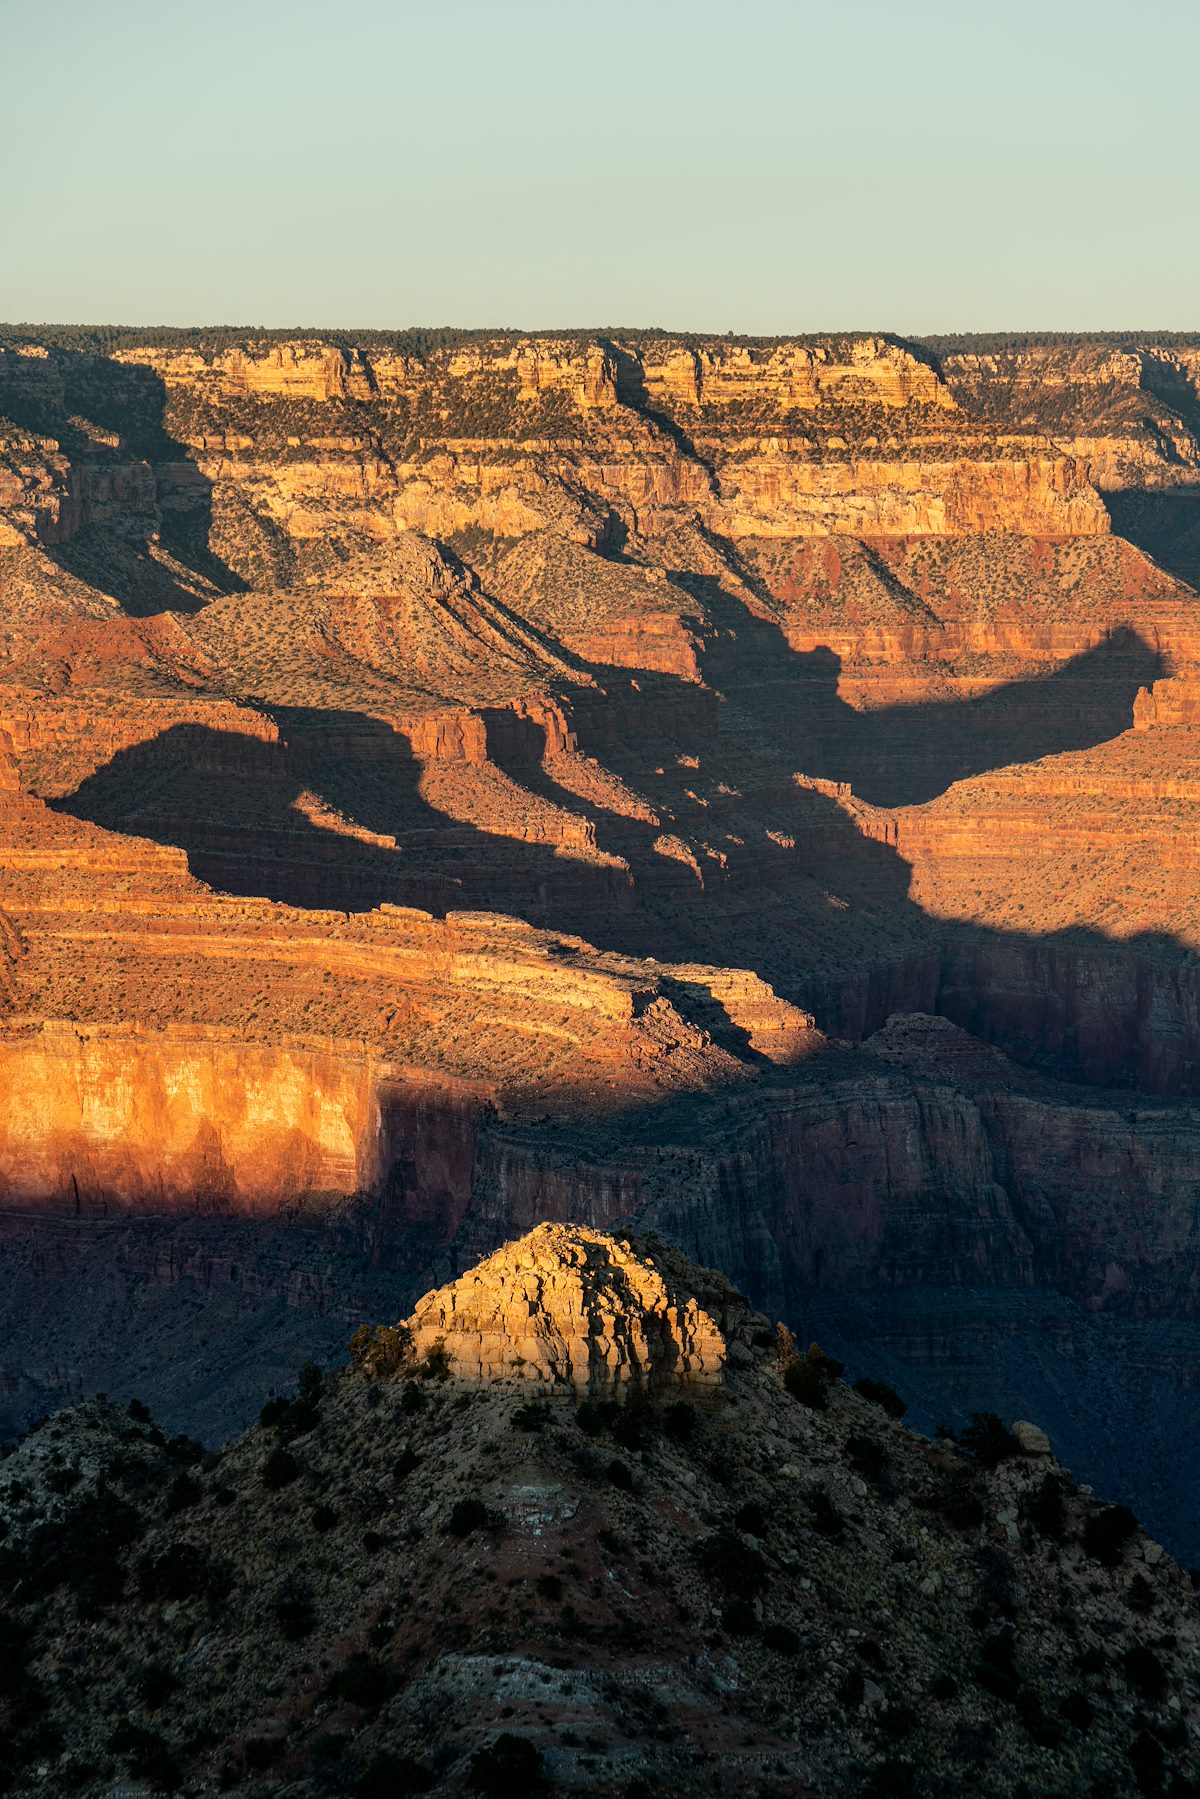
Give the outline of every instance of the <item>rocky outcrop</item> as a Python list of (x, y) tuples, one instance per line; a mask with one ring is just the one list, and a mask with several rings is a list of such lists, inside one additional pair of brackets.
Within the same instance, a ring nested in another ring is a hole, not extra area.
[(415, 1355), (442, 1354), (449, 1372), (458, 1381), (488, 1384), (498, 1381), (531, 1383), (540, 1391), (606, 1398), (623, 1390), (660, 1394), (667, 1389), (699, 1389), (719, 1383), (728, 1344), (714, 1319), (649, 1256), (629, 1243), (578, 1225), (545, 1224), (493, 1254), (452, 1284), (425, 1296), (406, 1323)]
[[(548, 1382), (448, 1379), (443, 1358), (399, 1358), (400, 1333), (364, 1328), (353, 1337), (357, 1366), (324, 1373), (310, 1360), (237, 1440), (207, 1454), (187, 1438), (166, 1439), (140, 1398), (99, 1400), (43, 1421), (0, 1465), (0, 1595), (4, 1599), (5, 1685), (0, 1691), (0, 1748), (9, 1785), (37, 1790), (50, 1727), (64, 1778), (185, 1788), (284, 1785), (300, 1799), (335, 1790), (514, 1791), (546, 1786), (598, 1796), (642, 1785), (696, 1798), (720, 1790), (745, 1799), (771, 1788), (833, 1799), (853, 1790), (919, 1790), (926, 1768), (946, 1790), (997, 1799), (1051, 1777), (1060, 1791), (1130, 1790), (1145, 1766), (1184, 1791), (1200, 1765), (1199, 1605), (1188, 1575), (1150, 1534), (1055, 1462), (1038, 1427), (983, 1419), (958, 1440), (929, 1441), (896, 1420), (905, 1402), (878, 1381), (852, 1392), (816, 1345), (803, 1357), (714, 1277), (659, 1247), (598, 1236), (540, 1234), (509, 1247), (505, 1288), (516, 1302), (523, 1267), (543, 1273), (528, 1323), (555, 1321), (566, 1368), (588, 1368), (614, 1302), (627, 1347), (662, 1331), (660, 1288), (724, 1305), (741, 1319), (719, 1387), (564, 1384), (561, 1405), (547, 1406)], [(576, 1277), (599, 1310), (564, 1307)]]

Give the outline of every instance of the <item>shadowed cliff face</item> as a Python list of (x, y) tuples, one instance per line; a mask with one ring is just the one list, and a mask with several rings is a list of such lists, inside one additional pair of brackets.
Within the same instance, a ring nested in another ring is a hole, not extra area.
[(37, 364), (0, 371), (0, 437), (4, 419), (52, 440), (68, 466), (51, 512), (43, 512), (39, 538), (59, 566), (103, 592), (129, 614), (143, 618), (169, 609), (192, 613), (220, 592), (244, 590), (246, 583), (212, 548), (213, 513), (212, 484), (199, 469), (193, 449), (173, 434), (167, 423), (168, 395), (163, 378), (150, 367), (122, 365), (105, 357), (63, 353), (44, 369)]
[(1193, 486), (1176, 490), (1168, 489), (1148, 493), (1137, 489), (1111, 496), (1108, 502), (1114, 529), (1153, 556), (1163, 566), (1194, 586), (1200, 585), (1200, 492)]

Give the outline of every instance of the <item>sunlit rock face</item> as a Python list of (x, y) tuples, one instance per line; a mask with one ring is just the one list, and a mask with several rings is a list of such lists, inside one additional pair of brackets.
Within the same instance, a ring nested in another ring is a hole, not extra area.
[(670, 1277), (671, 1254), (640, 1254), (626, 1241), (576, 1225), (546, 1224), (501, 1249), (452, 1284), (425, 1296), (408, 1322), (415, 1353), (444, 1352), (450, 1374), (468, 1382), (518, 1381), (532, 1383), (539, 1391), (602, 1395), (628, 1388), (645, 1392), (716, 1385), (726, 1359), (727, 1343), (712, 1316)]

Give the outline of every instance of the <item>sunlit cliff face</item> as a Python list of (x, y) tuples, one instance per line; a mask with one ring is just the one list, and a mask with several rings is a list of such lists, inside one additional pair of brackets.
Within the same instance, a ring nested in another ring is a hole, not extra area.
[(424, 1296), (407, 1324), (408, 1346), (414, 1359), (436, 1355), (456, 1381), (483, 1385), (501, 1382), (528, 1384), (538, 1397), (609, 1396), (621, 1392), (695, 1394), (718, 1385), (728, 1350), (722, 1331), (694, 1295), (679, 1291), (653, 1259), (610, 1237), (585, 1227), (546, 1224), (485, 1260), (453, 1284)]
[[(515, 1206), (572, 1207), (607, 1222), (647, 1192), (625, 1151), (595, 1170), (495, 1132), (628, 1126), (642, 1144), (681, 1137), (677, 1108), (718, 1094), (743, 1107), (790, 1080), (829, 1086), (847, 1067), (828, 1039), (869, 1037), (895, 1011), (942, 1015), (1054, 1077), (1178, 1096), (1194, 1095), (1196, 876), (1190, 821), (1197, 650), (1191, 589), (1109, 528), (1112, 511), (1148, 542), (1200, 469), (1186, 404), (1193, 366), (1148, 349), (937, 358), (881, 337), (766, 344), (569, 338), (480, 340), (430, 351), (307, 343), (130, 347), (106, 356), (28, 345), (0, 351), (0, 717), (12, 745), (0, 806), (5, 1022), (0, 1038), (0, 1191), (14, 1205), (267, 1213), (370, 1193), (439, 1240)], [(852, 1071), (867, 1110), (883, 1104), (878, 1063)]]

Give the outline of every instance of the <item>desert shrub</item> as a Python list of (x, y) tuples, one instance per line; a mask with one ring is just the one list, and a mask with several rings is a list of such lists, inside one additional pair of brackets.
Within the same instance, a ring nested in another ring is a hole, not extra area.
[(798, 1655), (801, 1646), (799, 1636), (790, 1626), (777, 1622), (772, 1622), (765, 1625), (762, 1636), (763, 1645), (776, 1653), (791, 1657)]
[(607, 1466), (607, 1478), (612, 1485), (622, 1491), (633, 1491), (633, 1476), (627, 1464), (618, 1459), (613, 1459)]
[(488, 1523), (488, 1511), (482, 1501), (475, 1496), (456, 1501), (450, 1513), (448, 1528), (451, 1534), (460, 1537), (465, 1537), (478, 1530), (485, 1528)]
[(751, 1636), (758, 1630), (758, 1621), (752, 1602), (742, 1597), (734, 1597), (727, 1602), (722, 1611), (722, 1626), (731, 1636)]
[(866, 1436), (855, 1434), (848, 1438), (845, 1446), (847, 1459), (861, 1476), (876, 1482), (882, 1474), (886, 1464), (886, 1452), (881, 1444)]
[(405, 1445), (394, 1457), (392, 1465), (392, 1472), (394, 1480), (401, 1482), (419, 1466), (420, 1459), (410, 1445)]
[(865, 1675), (860, 1665), (853, 1665), (845, 1673), (837, 1685), (837, 1695), (840, 1702), (847, 1708), (855, 1708), (862, 1703), (865, 1693)]
[(972, 1478), (956, 1478), (952, 1473), (947, 1479), (940, 1497), (940, 1509), (949, 1524), (960, 1530), (977, 1529), (983, 1525), (986, 1515), (982, 1500)]
[(817, 1486), (810, 1490), (808, 1501), (812, 1514), (813, 1527), (819, 1534), (831, 1537), (840, 1536), (845, 1529), (845, 1520), (825, 1488)]
[(1127, 1602), (1131, 1609), (1140, 1615), (1146, 1616), (1153, 1611), (1157, 1603), (1157, 1595), (1153, 1585), (1141, 1572), (1134, 1574), (1127, 1595)]
[(578, 1428), (588, 1437), (595, 1438), (603, 1433), (605, 1426), (604, 1416), (599, 1406), (590, 1401), (585, 1401), (576, 1408), (575, 1421)]
[(959, 1689), (957, 1678), (947, 1672), (941, 1672), (930, 1683), (929, 1692), (932, 1697), (943, 1703), (951, 1701), (957, 1696)]
[(1094, 1708), (1086, 1693), (1080, 1689), (1067, 1694), (1060, 1704), (1059, 1710), (1064, 1719), (1076, 1729), (1084, 1733), (1089, 1730), (1094, 1719)]
[(315, 1507), (312, 1514), (312, 1526), (318, 1533), (323, 1534), (336, 1527), (339, 1521), (339, 1513), (328, 1503), (322, 1502)]
[(988, 1543), (981, 1546), (973, 1555), (984, 1607), (1006, 1618), (1012, 1618), (1016, 1611), (1016, 1595), (1012, 1559), (1006, 1552), (995, 1544)]
[(369, 1554), (375, 1554), (385, 1546), (387, 1539), (383, 1534), (373, 1529), (366, 1529), (363, 1534), (362, 1541), (364, 1550)]
[(194, 1465), (204, 1460), (207, 1452), (201, 1442), (181, 1432), (165, 1443), (166, 1454), (172, 1459), (188, 1465)]
[(896, 1419), (902, 1418), (907, 1411), (907, 1404), (894, 1389), (886, 1383), (864, 1376), (854, 1382), (854, 1391), (864, 1398), (879, 1406), (890, 1416)]
[(643, 1401), (635, 1399), (617, 1408), (611, 1424), (612, 1434), (617, 1445), (627, 1450), (636, 1452), (643, 1449), (646, 1429), (651, 1422), (649, 1407)]
[(476, 1791), (486, 1799), (521, 1799), (541, 1783), (542, 1761), (540, 1753), (529, 1740), (506, 1731), (500, 1735), (492, 1745), (480, 1748), (472, 1757), (469, 1768), (469, 1778)]
[(170, 1792), (178, 1790), (181, 1777), (175, 1759), (161, 1735), (124, 1718), (115, 1728), (108, 1739), (108, 1749), (124, 1759), (132, 1775), (148, 1780), (158, 1790)]
[(663, 1429), (665, 1434), (675, 1440), (681, 1442), (689, 1440), (694, 1433), (696, 1421), (695, 1407), (684, 1401), (676, 1401), (667, 1407), (663, 1415)]
[(279, 1754), (282, 1746), (280, 1739), (273, 1736), (258, 1736), (246, 1739), (243, 1748), (243, 1759), (246, 1769), (255, 1772), (264, 1772)]
[(401, 1393), (400, 1408), (403, 1413), (412, 1414), (422, 1410), (427, 1403), (425, 1396), (415, 1382), (410, 1380), (405, 1383)]
[(333, 1685), (337, 1698), (364, 1710), (377, 1709), (386, 1697), (388, 1684), (387, 1672), (383, 1664), (361, 1651), (352, 1654), (346, 1663), (335, 1675)]
[(1061, 1475), (1048, 1471), (1030, 1496), (1027, 1505), (1029, 1520), (1040, 1536), (1049, 1541), (1057, 1542), (1062, 1540), (1066, 1532), (1065, 1484)]
[(31, 1630), (7, 1612), (0, 1610), (0, 1697), (9, 1697), (19, 1692), (28, 1679), (25, 1658), (31, 1635)]
[(1048, 1718), (1042, 1710), (1042, 1700), (1026, 1687), (1016, 1698), (1016, 1711), (1030, 1738), (1041, 1749), (1060, 1749), (1068, 1730), (1055, 1718)]
[(203, 1497), (203, 1486), (194, 1477), (182, 1472), (173, 1479), (167, 1493), (166, 1502), (166, 1516), (170, 1517), (195, 1505)]
[(412, 1795), (428, 1792), (433, 1784), (433, 1775), (423, 1764), (409, 1756), (385, 1752), (375, 1756), (367, 1765), (359, 1777), (355, 1790), (358, 1799), (408, 1799)]
[(319, 1411), (316, 1405), (299, 1397), (287, 1404), (276, 1420), (275, 1427), (280, 1443), (286, 1444), (314, 1429), (319, 1421)]
[(318, 1767), (339, 1760), (348, 1746), (349, 1736), (343, 1731), (323, 1731), (314, 1738), (310, 1751), (310, 1761)]
[(268, 1490), (277, 1491), (289, 1484), (298, 1477), (301, 1471), (299, 1462), (288, 1450), (277, 1446), (270, 1451), (262, 1466), (261, 1475), (263, 1484)]
[(991, 1634), (983, 1640), (974, 1669), (974, 1676), (977, 1683), (996, 1697), (1011, 1703), (1015, 1703), (1018, 1693), (1022, 1690), (1020, 1677), (1015, 1660), (1015, 1643), (1012, 1633), (1006, 1630)]
[(762, 1507), (757, 1502), (751, 1501), (742, 1505), (735, 1515), (734, 1522), (736, 1528), (759, 1538), (766, 1537), (768, 1526), (767, 1519)]
[(1144, 1699), (1150, 1702), (1157, 1702), (1165, 1695), (1167, 1687), (1167, 1674), (1162, 1662), (1154, 1651), (1142, 1643), (1135, 1643), (1126, 1650), (1121, 1658), (1128, 1684)]
[(1080, 1671), (1086, 1675), (1098, 1675), (1104, 1673), (1107, 1665), (1103, 1649), (1093, 1644), (1080, 1652), (1076, 1659), (1076, 1664)]
[(1083, 1534), (1083, 1545), (1087, 1554), (1107, 1567), (1114, 1568), (1120, 1564), (1128, 1541), (1136, 1534), (1138, 1527), (1137, 1518), (1126, 1505), (1112, 1505), (1090, 1514), (1085, 1523)]
[(148, 1600), (168, 1602), (196, 1597), (209, 1591), (213, 1577), (213, 1571), (204, 1550), (197, 1545), (183, 1541), (172, 1542), (160, 1555), (144, 1557), (138, 1566), (138, 1586), (142, 1597)]
[(1019, 1454), (1019, 1447), (1011, 1432), (994, 1412), (972, 1412), (968, 1425), (958, 1434), (957, 1440), (961, 1448), (982, 1467), (990, 1469)]
[(137, 1682), (140, 1700), (147, 1710), (156, 1711), (177, 1691), (180, 1683), (173, 1672), (158, 1662), (151, 1661), (142, 1665), (138, 1673)]
[(815, 1362), (807, 1358), (797, 1357), (786, 1365), (783, 1378), (786, 1391), (796, 1400), (814, 1410), (825, 1410), (828, 1405), (828, 1380), (822, 1368)]
[(1166, 1768), (1166, 1759), (1164, 1749), (1147, 1730), (1141, 1729), (1135, 1736), (1128, 1750), (1128, 1757), (1138, 1790), (1144, 1794), (1155, 1794), (1163, 1790)]
[(543, 1402), (529, 1402), (519, 1407), (513, 1415), (512, 1423), (516, 1430), (527, 1433), (539, 1432), (549, 1420), (550, 1414), (549, 1406)]
[(301, 1402), (314, 1407), (319, 1404), (323, 1391), (324, 1377), (318, 1364), (310, 1358), (301, 1367), (298, 1379), (298, 1394)]
[(760, 1551), (747, 1545), (734, 1529), (722, 1527), (697, 1543), (695, 1552), (702, 1571), (731, 1596), (752, 1597), (765, 1590), (768, 1578), (766, 1561)]
[(135, 1506), (104, 1489), (82, 1502), (67, 1518), (41, 1524), (33, 1534), (24, 1557), (14, 1561), (8, 1571), (33, 1594), (46, 1593), (61, 1585), (68, 1586), (87, 1609), (95, 1610), (114, 1602), (123, 1593), (124, 1581), (119, 1559), (122, 1551), (139, 1537), (144, 1526)]
[(130, 1400), (127, 1409), (129, 1417), (137, 1422), (149, 1424), (153, 1421), (149, 1408), (139, 1399), (135, 1397)]
[(430, 1345), (418, 1370), (419, 1374), (426, 1380), (439, 1381), (446, 1379), (450, 1372), (450, 1359), (443, 1340), (439, 1339)]
[(289, 1580), (277, 1593), (271, 1603), (271, 1611), (284, 1637), (290, 1641), (301, 1641), (310, 1634), (315, 1625), (316, 1615), (311, 1595), (306, 1588)]
[(412, 1345), (411, 1334), (405, 1325), (398, 1324), (387, 1326), (362, 1325), (351, 1335), (349, 1351), (353, 1364), (364, 1373), (374, 1378), (383, 1378), (397, 1375), (411, 1357)]
[(858, 1789), (864, 1799), (918, 1799), (922, 1791), (913, 1764), (890, 1755), (869, 1769), (863, 1785)]
[(845, 1363), (829, 1355), (815, 1341), (810, 1343), (805, 1359), (817, 1366), (829, 1381), (839, 1380), (845, 1371)]
[(260, 1423), (263, 1428), (270, 1429), (275, 1428), (286, 1413), (290, 1402), (285, 1396), (280, 1395), (269, 1399), (262, 1407), (260, 1413)]
[(553, 1602), (560, 1602), (563, 1596), (563, 1583), (561, 1578), (551, 1573), (544, 1573), (537, 1578), (535, 1585), (537, 1593), (542, 1597)]

